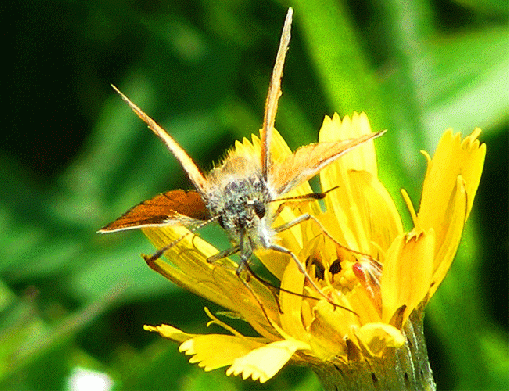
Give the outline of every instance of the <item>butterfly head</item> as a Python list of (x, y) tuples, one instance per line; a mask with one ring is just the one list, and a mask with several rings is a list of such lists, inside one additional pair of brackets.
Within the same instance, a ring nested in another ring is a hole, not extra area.
[(248, 175), (233, 175), (216, 168), (211, 174), (214, 180), (210, 183), (214, 183), (207, 195), (207, 204), (212, 216), (218, 216), (217, 219), (222, 228), (226, 230), (234, 242), (238, 243), (246, 236), (254, 248), (265, 243), (267, 239), (272, 221), (268, 206), (272, 197), (265, 181), (259, 173), (255, 172)]

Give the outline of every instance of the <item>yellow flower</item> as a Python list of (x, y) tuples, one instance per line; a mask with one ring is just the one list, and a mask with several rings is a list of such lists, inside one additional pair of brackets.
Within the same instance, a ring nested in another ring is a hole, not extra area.
[[(371, 141), (356, 148), (320, 172), (321, 187), (325, 190), (336, 188), (326, 195), (324, 212), (317, 202), (288, 202), (277, 218), (276, 224), (290, 221), (304, 213), (310, 213), (319, 220), (320, 225), (310, 221), (293, 227), (279, 234), (282, 244), (293, 252), (303, 262), (321, 290), (338, 305), (333, 306), (311, 287), (293, 261), (268, 251), (257, 251), (257, 257), (280, 282), (281, 289), (276, 293), (252, 276), (246, 285), (235, 273), (237, 265), (228, 258), (211, 264), (206, 260), (219, 251), (199, 237), (189, 235), (165, 254), (170, 263), (161, 258), (148, 263), (154, 270), (179, 285), (224, 307), (250, 324), (258, 333), (260, 337), (245, 337), (206, 310), (212, 322), (223, 328), (228, 334), (188, 334), (167, 325), (145, 327), (181, 344), (180, 349), (207, 371), (229, 365), (228, 373), (265, 382), (272, 377), (288, 362), (305, 363), (313, 367), (330, 364), (339, 365), (378, 361), (405, 345), (408, 333), (405, 327), (411, 314), (422, 310), (445, 276), (453, 259), (480, 180), (486, 147), (477, 140), (480, 130), (476, 130), (462, 141), (460, 135), (447, 131), (441, 139), (433, 159), (424, 152), (428, 165), (419, 211), (417, 216), (404, 193), (415, 226), (411, 232), (405, 233), (393, 200), (378, 179), (375, 150)], [(320, 143), (358, 137), (371, 131), (366, 114), (355, 114), (352, 118), (326, 117), (320, 132)], [(188, 232), (184, 227), (144, 228), (145, 233), (159, 249)], [(273, 142), (273, 163), (277, 164), (291, 153), (281, 136), (274, 131)], [(260, 154), (259, 139), (253, 135), (251, 142), (245, 139), (237, 144), (233, 154)], [(289, 195), (307, 194), (312, 190), (306, 182)], [(324, 229), (333, 239), (324, 234)]]

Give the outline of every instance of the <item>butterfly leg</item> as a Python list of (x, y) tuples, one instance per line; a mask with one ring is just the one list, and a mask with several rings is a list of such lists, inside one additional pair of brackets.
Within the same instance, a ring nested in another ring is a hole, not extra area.
[(316, 217), (312, 215), (308, 214), (304, 214), (299, 216), (293, 220), (287, 223), (281, 225), (275, 228), (275, 232), (279, 233), (286, 230), (291, 228), (296, 225), (302, 223), (306, 221), (311, 221), (318, 225), (321, 231), (333, 242), (339, 247), (351, 253), (357, 254), (376, 262), (371, 255), (349, 248), (341, 244), (330, 234)]
[(304, 276), (315, 290), (330, 303), (335, 305), (330, 297), (324, 294), (320, 288), (313, 280), (302, 263), (293, 252), (284, 247), (275, 244), (271, 244), (266, 248), (268, 249), (289, 255), (293, 259), (297, 266), (299, 270)]
[[(297, 293), (274, 285), (268, 281), (265, 280), (256, 274), (251, 268), (247, 263), (246, 268), (249, 274), (252, 276), (262, 284), (266, 286), (273, 294), (277, 299), (279, 291), (283, 292), (300, 297), (307, 299), (320, 300), (320, 298), (313, 296), (309, 296), (301, 293)], [(339, 308), (349, 312), (357, 316), (359, 315), (352, 310), (339, 304), (331, 303), (335, 308)], [(280, 306), (279, 300), (276, 300), (280, 313), (283, 314), (283, 312)]]
[(291, 221), (274, 229), (278, 233), (286, 230), (296, 225), (309, 220), (317, 224), (322, 232), (338, 246), (346, 251), (361, 256), (355, 266), (354, 272), (366, 286), (366, 288), (372, 297), (376, 297), (375, 292), (379, 287), (380, 278), (382, 270), (382, 265), (370, 255), (352, 249), (342, 245), (327, 231), (316, 217), (308, 214), (304, 214)]
[(241, 247), (237, 245), (228, 249), (221, 251), (214, 255), (208, 258), (207, 261), (209, 263), (214, 263), (218, 261), (220, 259), (225, 258), (229, 256), (239, 252)]
[(253, 254), (252, 245), (250, 242), (248, 246), (244, 246), (244, 233), (241, 233), (240, 238), (239, 245), (239, 251), (240, 261), (236, 271), (237, 276), (243, 281), (242, 274), (246, 270), (246, 282), (249, 282), (249, 276), (250, 278), (248, 263)]

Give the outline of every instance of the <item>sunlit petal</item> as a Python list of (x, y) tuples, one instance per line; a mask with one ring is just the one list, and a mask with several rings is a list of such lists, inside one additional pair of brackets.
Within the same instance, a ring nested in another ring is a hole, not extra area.
[(405, 339), (400, 330), (399, 330), (392, 326), (382, 323), (369, 323), (362, 326), (355, 334), (361, 344), (368, 350), (371, 355), (381, 357), (388, 347), (394, 347), (396, 348), (401, 346), (405, 343)]
[(290, 339), (274, 342), (253, 350), (246, 355), (236, 359), (231, 367), (227, 371), (226, 375), (237, 375), (242, 374), (244, 380), (250, 377), (263, 383), (274, 376), (288, 361), (297, 350), (309, 350), (309, 345), (297, 340)]
[(384, 268), (381, 281), (381, 286), (383, 306), (383, 320), (388, 323), (399, 308), (406, 306), (404, 319), (410, 314), (426, 296), (430, 288), (432, 282), (434, 247), (435, 237), (433, 229), (428, 231), (398, 236), (389, 249), (384, 264)]

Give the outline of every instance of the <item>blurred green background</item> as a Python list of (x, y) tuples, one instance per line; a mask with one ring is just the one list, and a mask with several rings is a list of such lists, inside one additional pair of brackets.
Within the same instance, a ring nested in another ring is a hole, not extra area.
[(168, 323), (190, 332), (206, 332), (203, 305), (215, 310), (219, 308), (181, 290), (147, 268), (139, 254), (153, 252), (153, 248), (139, 231), (100, 236), (94, 232), (140, 201), (166, 190), (191, 187), (176, 161), (109, 87), (112, 82), (165, 127), (206, 171), (235, 140), (257, 131), (263, 118), (264, 99), (287, 6), (294, 6), (293, 36), (283, 79), (283, 93), (276, 125), (292, 148), (314, 141), (325, 114), (367, 111), (374, 129), (390, 130), (377, 144), (381, 176), (410, 226), (398, 189), (405, 187), (417, 207), (425, 168), (420, 148), (433, 153), (442, 132), (449, 126), (466, 135), (479, 125), (488, 153), (479, 192), (452, 270), (428, 307), (425, 324), (431, 363), (439, 389), (508, 389), (508, 171), (509, 89), (508, 8), (506, 0), (408, 1), (309, 1), (198, 1), (101, 0), (23, 1), (2, 2), (4, 58), (0, 163), (0, 390), (78, 390), (79, 375), (93, 373), (116, 390), (211, 390), (271, 389), (312, 390), (320, 387), (315, 375), (305, 368), (287, 368), (265, 385), (224, 376), (224, 369), (206, 373), (190, 363), (174, 344), (142, 330), (143, 324)]

